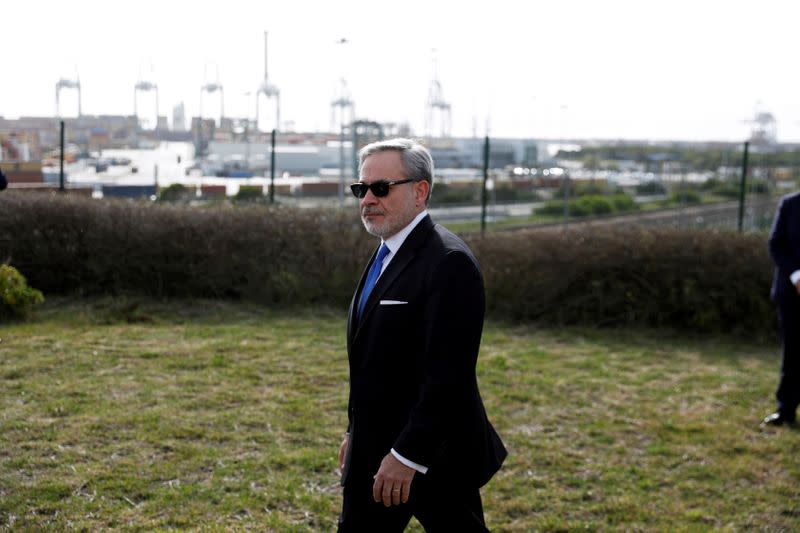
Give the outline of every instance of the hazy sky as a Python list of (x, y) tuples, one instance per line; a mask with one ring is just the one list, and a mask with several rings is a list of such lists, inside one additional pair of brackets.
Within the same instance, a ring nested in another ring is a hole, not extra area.
[[(416, 134), (422, 134), (426, 100), (433, 71), (432, 48), (437, 50), (438, 70), (444, 96), (452, 105), (452, 132), (459, 135), (485, 134), (488, 117), (490, 133), (497, 136), (741, 140), (749, 136), (748, 120), (758, 108), (777, 117), (779, 141), (800, 141), (799, 0), (679, 0), (532, 0), (371, 2), (351, 0), (172, 1), (4, 0), (0, 12), (2, 22), (0, 116), (55, 114), (55, 85), (59, 78), (80, 76), (84, 114), (133, 114), (134, 85), (140, 78), (159, 84), (160, 114), (171, 117), (173, 106), (183, 100), (188, 116), (198, 115), (201, 84), (219, 79), (225, 90), (225, 116), (255, 116), (255, 91), (264, 77), (264, 30), (269, 32), (269, 79), (282, 90), (281, 120), (293, 120), (296, 130), (328, 130), (339, 77), (347, 78), (358, 118), (410, 123)], [(62, 90), (62, 112), (77, 113), (77, 93)], [(204, 116), (219, 115), (219, 95), (203, 96)], [(154, 113), (153, 94), (139, 93), (140, 114)]]

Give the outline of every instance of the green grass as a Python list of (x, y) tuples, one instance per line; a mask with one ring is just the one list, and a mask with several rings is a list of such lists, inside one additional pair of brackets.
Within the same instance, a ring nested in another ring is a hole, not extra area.
[[(205, 301), (160, 303), (122, 299), (47, 303), (30, 322), (0, 326), (0, 530), (189, 530), (328, 531), (334, 529), (341, 501), (335, 457), (345, 423), (347, 380), (343, 312), (313, 308), (277, 312), (253, 306)], [(483, 491), (487, 520), (493, 531), (647, 530), (796, 530), (800, 525), (800, 430), (759, 430), (758, 420), (769, 411), (778, 368), (778, 345), (762, 346), (724, 338), (692, 338), (664, 331), (572, 329), (542, 329), (488, 322), (479, 363), (479, 378), (487, 410), (511, 452), (505, 466)]]

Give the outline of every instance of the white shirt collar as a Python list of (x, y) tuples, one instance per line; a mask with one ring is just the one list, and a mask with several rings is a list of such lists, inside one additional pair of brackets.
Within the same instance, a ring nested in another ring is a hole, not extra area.
[[(428, 215), (427, 210), (424, 210), (416, 216), (409, 224), (392, 236), (385, 240), (383, 240), (390, 252), (390, 257), (394, 255), (397, 252), (408, 236), (424, 217)], [(387, 264), (385, 260), (383, 264)]]

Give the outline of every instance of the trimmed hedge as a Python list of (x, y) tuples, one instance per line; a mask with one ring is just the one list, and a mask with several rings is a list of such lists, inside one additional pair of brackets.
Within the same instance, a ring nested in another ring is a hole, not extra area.
[(109, 200), (99, 201), (55, 194), (5, 194), (0, 197), (0, 256), (27, 274), (30, 283), (46, 293), (118, 294), (137, 293), (157, 297), (208, 297), (243, 298), (268, 303), (329, 303), (346, 301), (371, 251), (369, 241), (355, 212), (322, 211), (260, 206), (218, 206), (206, 208)]
[(496, 235), (483, 239), (470, 239), (470, 244), (479, 256), (486, 281), (488, 305), (493, 314), (517, 320), (565, 324), (617, 325), (634, 324), (659, 327), (664, 326), (703, 332), (716, 331), (749, 333), (761, 336), (774, 334), (776, 325), (775, 312), (768, 295), (772, 269), (764, 235), (743, 235), (727, 232), (641, 228), (600, 229), (592, 228), (586, 230), (535, 232)]
[[(0, 194), (0, 257), (24, 272), (31, 284), (47, 293), (116, 294), (132, 293), (158, 297), (210, 297), (247, 299), (271, 305), (320, 304), (346, 308), (361, 272), (377, 240), (365, 233), (355, 211), (225, 206), (202, 208), (17, 193)], [(767, 297), (772, 268), (766, 249), (765, 236), (690, 230), (629, 228), (617, 230), (590, 228), (584, 231), (545, 230), (465, 236), (481, 262), (485, 277), (489, 317), (567, 324), (666, 326), (697, 331), (738, 331), (771, 336), (775, 330), (774, 310)]]

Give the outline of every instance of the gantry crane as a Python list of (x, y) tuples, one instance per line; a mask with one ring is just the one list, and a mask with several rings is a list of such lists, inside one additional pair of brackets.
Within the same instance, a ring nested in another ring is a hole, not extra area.
[(64, 89), (77, 89), (78, 101), (78, 116), (82, 116), (81, 101), (81, 86), (79, 78), (77, 76), (75, 80), (70, 80), (62, 77), (56, 84), (56, 114), (59, 118), (61, 116), (60, 103), (60, 92)]
[(259, 125), (259, 110), (260, 96), (263, 94), (267, 100), (274, 99), (275, 103), (275, 119), (274, 124), (276, 129), (280, 129), (280, 90), (274, 85), (269, 82), (268, 73), (268, 32), (264, 32), (265, 45), (264, 62), (264, 78), (257, 91), (256, 98), (256, 105), (255, 126), (257, 132)]
[(429, 86), (425, 117), (425, 129), (426, 135), (430, 137), (435, 134), (438, 126), (438, 132), (441, 137), (449, 137), (451, 128), (451, 104), (444, 99), (442, 88), (438, 75), (438, 63), (436, 55), (436, 49), (432, 50), (433, 62), (433, 77)]
[(138, 92), (155, 92), (155, 110), (156, 124), (154, 129), (158, 129), (159, 104), (158, 85), (150, 81), (140, 80), (135, 84), (134, 91), (134, 115), (137, 122), (137, 126), (139, 125), (138, 104)]

